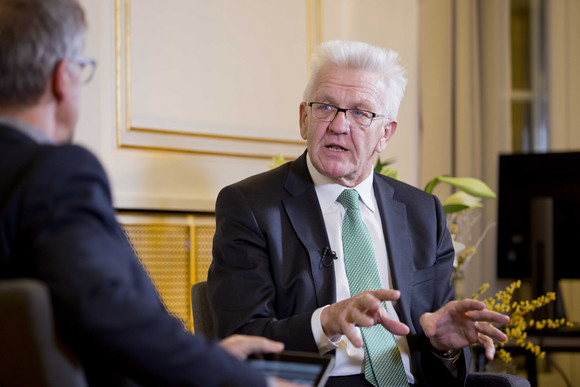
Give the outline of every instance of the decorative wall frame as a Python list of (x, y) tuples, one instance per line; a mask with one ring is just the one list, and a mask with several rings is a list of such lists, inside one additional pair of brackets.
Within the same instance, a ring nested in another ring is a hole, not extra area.
[[(299, 138), (297, 125), (286, 118), (286, 127), (278, 126), (278, 122), (272, 122), (273, 127), (264, 126), (253, 129), (253, 122), (238, 123), (231, 120), (223, 125), (219, 122), (203, 121), (196, 122), (186, 119), (161, 119), (153, 116), (144, 118), (135, 113), (136, 108), (135, 100), (144, 93), (136, 93), (135, 66), (149, 61), (134, 61), (134, 44), (139, 38), (133, 35), (132, 0), (115, 0), (115, 91), (116, 131), (117, 147), (122, 148), (192, 153), (196, 154), (243, 157), (268, 159), (279, 152), (289, 159), (294, 158), (304, 150), (306, 143)], [(304, 84), (308, 74), (308, 59), (315, 45), (321, 42), (321, 0), (307, 0), (300, 10), (304, 18), (303, 40), (297, 46), (305, 46), (300, 58), (295, 60), (301, 62)], [(247, 100), (239, 99), (239, 104), (245, 104)], [(183, 98), (176, 97), (176, 102), (181, 102)], [(272, 110), (277, 108), (276, 104), (271, 104)], [(145, 8), (145, 3), (139, 3), (140, 7)], [(262, 59), (252, 58), (257, 63)], [(138, 88), (147, 87), (140, 83)], [(213, 2), (201, 2), (209, 5)], [(296, 100), (295, 111), (299, 102)], [(194, 3), (190, 1), (185, 6)], [(202, 7), (212, 7), (206, 4)], [(284, 94), (286, 89), (279, 92)], [(147, 98), (151, 100), (150, 94)], [(219, 10), (225, 12), (229, 10)]]

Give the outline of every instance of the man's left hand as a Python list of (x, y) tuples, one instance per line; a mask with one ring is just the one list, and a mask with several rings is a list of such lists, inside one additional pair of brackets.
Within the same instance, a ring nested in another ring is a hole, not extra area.
[(507, 341), (507, 335), (491, 324), (505, 324), (509, 321), (509, 317), (487, 309), (482, 301), (468, 299), (458, 301), (451, 301), (433, 313), (424, 313), (420, 319), (421, 325), (432, 346), (442, 352), (459, 349), (475, 343), (480, 343), (485, 349), (486, 356), (489, 360), (493, 359), (495, 352), (493, 340)]
[(250, 354), (271, 353), (276, 353), (281, 352), (284, 348), (284, 343), (273, 341), (263, 337), (235, 334), (233, 335), (229, 336), (219, 342), (219, 345), (228, 352), (240, 360), (245, 360)]

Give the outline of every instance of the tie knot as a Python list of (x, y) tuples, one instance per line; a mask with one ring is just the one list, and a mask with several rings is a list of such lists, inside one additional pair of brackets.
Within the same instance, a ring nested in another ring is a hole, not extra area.
[(336, 200), (345, 206), (347, 210), (352, 210), (359, 211), (359, 195), (357, 191), (353, 189), (344, 189), (341, 193)]

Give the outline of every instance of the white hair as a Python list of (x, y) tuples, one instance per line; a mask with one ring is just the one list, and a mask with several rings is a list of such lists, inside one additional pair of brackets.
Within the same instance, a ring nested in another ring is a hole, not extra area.
[(388, 118), (396, 119), (401, 100), (402, 100), (407, 82), (405, 75), (406, 70), (398, 64), (399, 54), (395, 51), (374, 46), (363, 42), (343, 41), (336, 41), (323, 42), (315, 52), (311, 60), (311, 76), (303, 94), (304, 102), (308, 102), (312, 94), (316, 79), (321, 69), (326, 66), (333, 66), (371, 71), (382, 74), (384, 78), (385, 90), (384, 100), (385, 104), (385, 114)]

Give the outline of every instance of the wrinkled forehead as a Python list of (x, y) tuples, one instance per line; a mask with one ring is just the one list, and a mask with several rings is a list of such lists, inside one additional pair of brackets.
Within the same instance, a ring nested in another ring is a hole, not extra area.
[(375, 105), (375, 107), (383, 106), (385, 101), (386, 91), (385, 83), (382, 74), (372, 71), (345, 67), (331, 66), (325, 66), (319, 72), (315, 80), (311, 99), (318, 102), (343, 103), (355, 104), (360, 103)]

